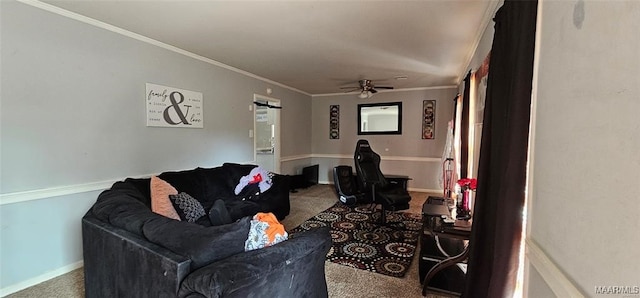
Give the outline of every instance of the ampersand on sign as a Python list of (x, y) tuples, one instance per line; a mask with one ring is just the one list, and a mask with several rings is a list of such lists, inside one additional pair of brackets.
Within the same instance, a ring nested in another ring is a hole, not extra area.
[[(175, 91), (170, 94), (169, 98), (171, 105), (166, 108), (163, 113), (164, 120), (168, 123), (173, 125), (177, 125), (181, 123), (187, 125), (191, 125), (186, 118), (186, 114), (187, 115), (191, 106), (185, 105), (186, 109), (187, 108), (185, 113), (182, 112), (180, 105), (184, 100), (184, 96), (179, 92)], [(169, 109), (173, 109), (176, 113), (180, 119), (179, 123), (172, 120), (169, 114)], [(179, 97), (179, 101), (176, 100), (176, 96)]]

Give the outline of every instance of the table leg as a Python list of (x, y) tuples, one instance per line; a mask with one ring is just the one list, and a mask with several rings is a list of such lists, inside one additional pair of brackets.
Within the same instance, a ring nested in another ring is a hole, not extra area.
[(427, 292), (427, 288), (430, 281), (438, 272), (465, 259), (467, 258), (468, 254), (469, 245), (467, 245), (461, 253), (455, 256), (450, 257), (441, 261), (429, 270), (427, 274), (424, 279), (423, 283), (422, 296), (426, 296)]

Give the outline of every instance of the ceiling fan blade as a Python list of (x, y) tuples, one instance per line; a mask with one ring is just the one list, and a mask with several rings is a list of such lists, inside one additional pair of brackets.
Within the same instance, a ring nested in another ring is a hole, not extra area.
[(381, 89), (394, 89), (394, 87), (390, 86), (377, 86), (374, 88)]
[(378, 91), (376, 89), (372, 88), (368, 90), (373, 94), (377, 93)]
[(348, 92), (346, 93), (360, 90), (362, 89), (359, 87), (342, 87), (339, 89), (350, 89), (346, 91), (343, 92)]

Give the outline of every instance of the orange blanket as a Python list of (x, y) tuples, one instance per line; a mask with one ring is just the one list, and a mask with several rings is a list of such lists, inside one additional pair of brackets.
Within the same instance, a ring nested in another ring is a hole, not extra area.
[(273, 245), (288, 239), (288, 234), (283, 225), (279, 223), (277, 219), (273, 213), (257, 213), (251, 222), (251, 226), (247, 240), (245, 243), (245, 251), (247, 251)]

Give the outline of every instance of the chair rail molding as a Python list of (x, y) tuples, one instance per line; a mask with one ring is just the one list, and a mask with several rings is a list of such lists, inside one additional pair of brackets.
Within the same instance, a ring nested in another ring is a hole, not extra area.
[(528, 262), (533, 266), (557, 297), (585, 297), (582, 293), (556, 265), (532, 239), (528, 238), (525, 241), (525, 256)]
[(103, 181), (63, 186), (54, 187), (23, 191), (4, 194), (0, 194), (0, 205), (11, 204), (29, 201), (55, 197), (74, 194), (95, 191), (100, 191), (109, 188), (114, 183), (120, 180), (110, 180), (108, 181)]
[[(0, 205), (19, 203), (29, 201), (43, 199), (88, 192), (105, 190), (112, 186), (115, 182), (123, 180), (127, 178), (148, 178), (158, 173), (152, 174), (145, 174), (107, 180), (82, 183), (69, 185), (49, 187), (37, 189), (0, 194)], [(353, 155), (339, 154), (303, 154), (299, 155), (286, 156), (281, 158), (280, 162), (288, 162), (312, 158), (345, 159), (353, 159)], [(440, 157), (421, 157), (399, 156), (382, 156), (380, 160), (395, 161), (428, 162), (441, 162)], [(243, 163), (255, 164), (255, 161), (249, 161)], [(424, 189), (424, 191), (435, 191), (430, 189)], [(416, 189), (417, 192), (423, 189)]]
[(287, 162), (292, 161), (306, 159), (314, 157), (310, 154), (302, 154), (300, 155), (293, 155), (289, 156), (281, 157), (280, 161), (283, 162)]
[[(398, 161), (402, 161), (425, 162), (436, 162), (440, 163), (442, 161), (440, 157), (426, 157), (404, 156), (381, 156), (381, 160)], [(318, 158), (339, 159), (353, 159), (353, 155), (339, 154), (311, 154), (311, 158)]]

